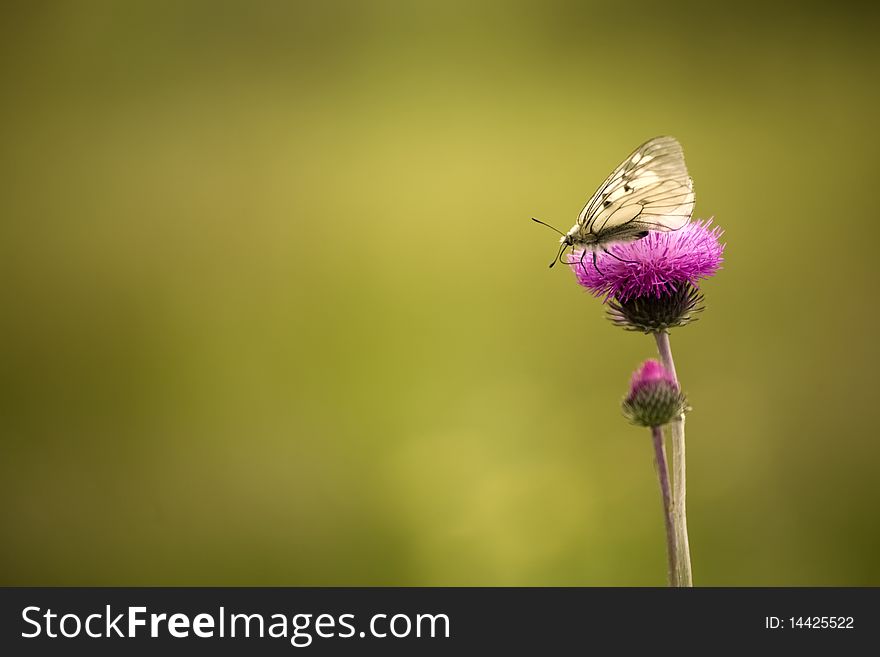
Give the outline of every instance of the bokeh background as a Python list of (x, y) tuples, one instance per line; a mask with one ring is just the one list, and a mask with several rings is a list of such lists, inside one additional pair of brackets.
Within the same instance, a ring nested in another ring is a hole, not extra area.
[(0, 176), (0, 445), (0, 583), (8, 585), (664, 585), (665, 563), (661, 508), (647, 432), (627, 425), (618, 408), (631, 371), (654, 351), (652, 339), (616, 329), (565, 269), (546, 270), (559, 238), (528, 220), (533, 215), (568, 229), (587, 197), (632, 147), (659, 133), (682, 141), (697, 190), (697, 217), (716, 216), (728, 244), (724, 269), (704, 286), (708, 308), (699, 322), (672, 334), (678, 369), (694, 408), (689, 420), (689, 513), (695, 580), (699, 585), (880, 585), (877, 299), (878, 47), (876, 10), (856, 5), (674, 2), (95, 2), (4, 2), (0, 24)]

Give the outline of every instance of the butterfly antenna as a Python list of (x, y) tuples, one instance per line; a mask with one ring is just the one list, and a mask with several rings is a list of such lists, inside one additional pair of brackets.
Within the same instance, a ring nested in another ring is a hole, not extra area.
[[(559, 261), (564, 251), (569, 245), (565, 241), (561, 245), (556, 257), (554, 259), (549, 266), (551, 268)], [(559, 234), (565, 237), (565, 233), (547, 223), (532, 217), (531, 219), (535, 222), (550, 228)]]
[(565, 233), (564, 233), (558, 229), (544, 222), (533, 217), (531, 219), (535, 222), (542, 225), (546, 226), (563, 236), (565, 236)]

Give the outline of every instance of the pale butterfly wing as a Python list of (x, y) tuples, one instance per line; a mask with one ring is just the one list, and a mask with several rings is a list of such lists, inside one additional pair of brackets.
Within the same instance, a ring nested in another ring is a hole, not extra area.
[(665, 136), (652, 139), (641, 145), (617, 167), (600, 187), (581, 212), (576, 225), (578, 237), (582, 239), (591, 234), (601, 241), (604, 234), (624, 237), (648, 230), (665, 231), (677, 230), (688, 222), (693, 212), (695, 197), (692, 181), (688, 174), (681, 145), (672, 137)]

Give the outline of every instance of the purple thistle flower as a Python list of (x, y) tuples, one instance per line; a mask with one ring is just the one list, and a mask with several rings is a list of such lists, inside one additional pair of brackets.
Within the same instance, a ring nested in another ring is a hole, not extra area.
[(604, 296), (625, 303), (636, 297), (652, 296), (656, 298), (682, 290), (688, 286), (696, 286), (699, 280), (712, 276), (720, 268), (724, 246), (718, 241), (723, 232), (719, 226), (711, 227), (712, 219), (693, 221), (676, 231), (664, 232), (652, 231), (642, 239), (632, 242), (612, 244), (609, 248), (610, 253), (597, 252), (595, 265), (592, 253), (574, 252), (567, 260), (577, 277), (578, 283), (596, 296)]

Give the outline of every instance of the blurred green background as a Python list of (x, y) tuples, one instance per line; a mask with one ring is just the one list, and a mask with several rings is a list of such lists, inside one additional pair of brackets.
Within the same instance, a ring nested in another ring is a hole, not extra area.
[(682, 141), (697, 190), (697, 217), (716, 216), (728, 243), (725, 268), (704, 286), (708, 307), (700, 322), (671, 336), (680, 375), (694, 408), (689, 420), (689, 518), (697, 585), (880, 585), (880, 445), (877, 428), (877, 260), (878, 46), (876, 13), (838, 3), (774, 9), (769, 3), (399, 2), (114, 2), (4, 2), (0, 24), (2, 61), (0, 239), (0, 432), (0, 583), (8, 585), (664, 585), (665, 561), (661, 510), (648, 433), (626, 424), (618, 407), (631, 371), (654, 352), (652, 339), (616, 329), (565, 269), (546, 270), (559, 238), (528, 220), (533, 214), (566, 229), (602, 179), (634, 146), (659, 133)]

